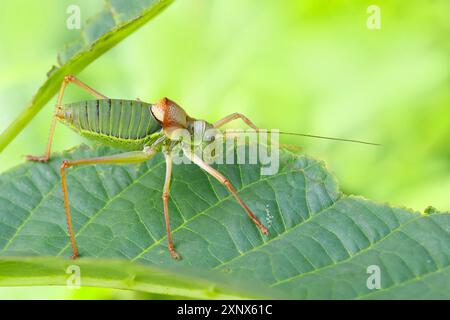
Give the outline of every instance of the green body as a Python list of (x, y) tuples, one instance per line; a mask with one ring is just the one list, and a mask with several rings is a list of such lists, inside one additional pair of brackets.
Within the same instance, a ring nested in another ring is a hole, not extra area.
[(117, 148), (129, 150), (142, 150), (146, 145), (150, 145), (163, 134), (161, 124), (156, 120), (151, 111), (152, 104), (134, 100), (112, 99), (101, 99), (95, 100), (82, 101), (63, 105), (56, 116), (59, 120), (83, 136)]

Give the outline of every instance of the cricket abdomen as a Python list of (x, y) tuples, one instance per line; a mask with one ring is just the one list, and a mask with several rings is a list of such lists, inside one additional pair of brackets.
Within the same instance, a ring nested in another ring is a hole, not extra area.
[(161, 125), (154, 117), (151, 111), (151, 104), (133, 100), (111, 99), (94, 100), (82, 101), (63, 105), (57, 108), (57, 118), (82, 135), (109, 145), (126, 149), (138, 150), (150, 142), (157, 132), (161, 131)]

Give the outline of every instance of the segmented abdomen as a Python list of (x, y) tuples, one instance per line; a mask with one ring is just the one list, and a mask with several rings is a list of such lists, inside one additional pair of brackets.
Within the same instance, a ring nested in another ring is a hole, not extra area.
[(143, 138), (159, 130), (162, 127), (154, 117), (151, 111), (151, 104), (133, 100), (111, 99), (104, 99), (100, 100), (94, 100), (84, 101), (63, 105), (63, 111), (64, 121), (69, 123), (73, 127), (81, 131), (87, 131), (127, 140), (134, 140)]

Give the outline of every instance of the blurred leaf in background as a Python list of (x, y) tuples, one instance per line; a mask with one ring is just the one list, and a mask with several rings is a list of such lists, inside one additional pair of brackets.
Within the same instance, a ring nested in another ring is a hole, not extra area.
[[(450, 143), (450, 22), (448, 15), (450, 4), (447, 0), (425, 1), (375, 1), (381, 10), (381, 30), (367, 29), (368, 7), (374, 2), (341, 0), (326, 3), (315, 1), (224, 1), (178, 0), (161, 15), (103, 56), (78, 76), (105, 95), (117, 98), (138, 98), (151, 102), (167, 95), (181, 105), (193, 116), (213, 121), (232, 112), (243, 112), (260, 127), (374, 141), (385, 145), (380, 148), (325, 141), (286, 137), (284, 142), (301, 146), (304, 152), (323, 159), (340, 180), (343, 191), (362, 195), (372, 199), (422, 210), (430, 204), (444, 211), (450, 207)], [(75, 39), (78, 31), (66, 29), (67, 7), (72, 4), (80, 5), (82, 22), (103, 8), (103, 1), (73, 0), (44, 0), (37, 2), (22, 0), (2, 0), (0, 6), (0, 130), (4, 129), (30, 100), (56, 59), (57, 52), (68, 42)], [(24, 154), (39, 154), (45, 149), (54, 99), (0, 156), (0, 171), (5, 170), (22, 162)], [(58, 126), (54, 151), (68, 149), (83, 140), (64, 126)], [(86, 99), (87, 95), (72, 87), (66, 97), (67, 101)]]

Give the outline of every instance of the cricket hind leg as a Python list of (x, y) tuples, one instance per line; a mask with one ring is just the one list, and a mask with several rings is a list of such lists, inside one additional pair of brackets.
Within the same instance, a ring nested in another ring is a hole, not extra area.
[[(61, 105), (65, 90), (68, 84), (72, 83), (80, 87), (91, 94), (97, 98), (102, 99), (107, 99), (107, 97), (100, 93), (95, 90), (72, 75), (65, 76), (61, 85), (57, 100), (55, 107), (55, 113), (56, 115), (56, 108)], [(55, 131), (57, 117), (53, 114), (48, 141), (47, 145), (46, 150), (43, 156), (39, 156), (27, 155), (26, 158), (28, 161), (32, 161), (47, 162), (50, 158), (51, 148)]]
[(241, 206), (247, 213), (250, 218), (254, 223), (261, 231), (263, 233), (267, 236), (269, 236), (269, 232), (265, 226), (261, 223), (251, 210), (243, 201), (237, 193), (235, 189), (226, 177), (199, 158), (197, 155), (193, 154), (189, 149), (183, 148), (184, 153), (191, 161), (210, 174), (229, 190), (229, 191), (234, 197)]
[(170, 227), (169, 214), (168, 205), (170, 186), (171, 177), (172, 169), (172, 157), (169, 152), (164, 152), (165, 159), (166, 163), (166, 168), (165, 181), (162, 196), (164, 209), (164, 213), (168, 243), (168, 248), (171, 255), (174, 259), (180, 259), (180, 256), (174, 249), (173, 241)]
[(61, 181), (66, 217), (72, 250), (72, 259), (76, 259), (78, 256), (78, 249), (75, 238), (72, 222), (69, 204), (66, 177), (66, 169), (72, 167), (81, 165), (102, 164), (122, 164), (137, 163), (145, 161), (154, 156), (157, 152), (156, 148), (150, 148), (143, 151), (135, 151), (119, 154), (87, 159), (71, 160), (64, 160), (61, 165)]

